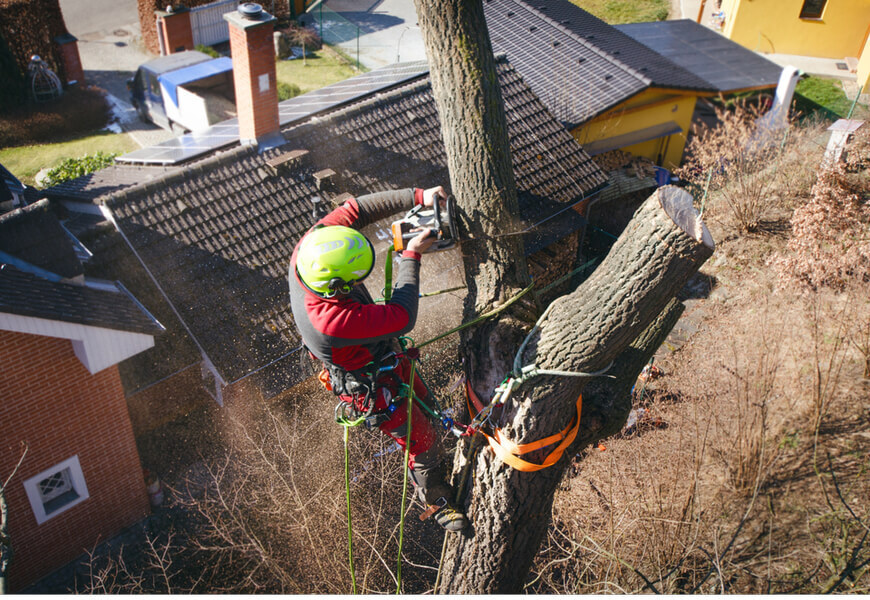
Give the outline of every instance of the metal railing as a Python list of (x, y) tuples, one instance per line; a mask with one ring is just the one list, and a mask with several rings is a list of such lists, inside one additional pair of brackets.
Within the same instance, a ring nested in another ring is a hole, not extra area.
[(323, 42), (340, 48), (350, 55), (355, 56), (356, 66), (359, 70), (360, 65), (359, 58), (361, 31), (359, 27), (326, 6), (321, 2), (315, 2), (308, 6), (306, 14), (308, 19), (312, 19), (315, 30)]

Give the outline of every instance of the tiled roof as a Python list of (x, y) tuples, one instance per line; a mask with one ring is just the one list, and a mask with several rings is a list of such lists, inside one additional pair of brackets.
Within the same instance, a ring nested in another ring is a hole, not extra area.
[(52, 199), (69, 199), (79, 201), (92, 202), (99, 198), (116, 192), (122, 189), (164, 176), (177, 171), (178, 167), (148, 166), (136, 166), (115, 164), (108, 167), (75, 179), (63, 182), (42, 191), (43, 196)]
[[(287, 298), (286, 268), (295, 243), (313, 222), (311, 198), (317, 195), (339, 204), (347, 194), (357, 195), (386, 189), (447, 184), (449, 180), (437, 112), (426, 75), (405, 85), (283, 130), (287, 144), (259, 155), (254, 148), (242, 146), (191, 165), (179, 172), (118, 193), (106, 201), (117, 223), (226, 381), (233, 381), (282, 358), (300, 345)], [(502, 59), (496, 64), (506, 106), (513, 161), (524, 219), (534, 223), (552, 214), (554, 203), (577, 201), (606, 183), (603, 174), (567, 131), (557, 123), (509, 63)], [(303, 376), (288, 366), (287, 387)], [(335, 175), (319, 182), (313, 175), (330, 169)]]
[(30, 264), (65, 278), (75, 277), (83, 273), (82, 266), (75, 253), (71, 239), (67, 236), (53, 212), (47, 200), (42, 200), (34, 204), (0, 215), (0, 250)]
[(580, 125), (651, 86), (707, 92), (714, 91), (709, 83), (566, 0), (541, 0), (524, 2), (520, 0), (488, 0), (483, 4), (494, 52), (504, 52), (530, 86), (557, 118), (572, 127)]
[(683, 68), (708, 81), (715, 90), (724, 93), (733, 93), (738, 91), (776, 86), (783, 68), (758, 54), (734, 42), (720, 34), (691, 20), (678, 20), (619, 25), (615, 28), (631, 37), (640, 43), (651, 48)]
[(19, 270), (9, 264), (0, 265), (0, 312), (93, 326), (117, 330), (155, 335), (163, 332), (163, 327), (148, 314), (126, 291), (113, 286), (99, 289), (68, 283), (50, 281), (33, 274)]

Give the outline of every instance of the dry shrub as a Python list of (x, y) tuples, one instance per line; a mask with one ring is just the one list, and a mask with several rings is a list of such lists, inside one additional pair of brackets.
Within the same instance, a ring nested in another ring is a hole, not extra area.
[(803, 129), (792, 124), (773, 131), (757, 124), (763, 113), (762, 109), (745, 101), (737, 101), (730, 107), (716, 107), (717, 125), (699, 130), (691, 139), (686, 150), (687, 157), (676, 173), (693, 187), (697, 200), (708, 194), (703, 207), (706, 215), (719, 218), (729, 216), (740, 233), (756, 231), (769, 210), (778, 204), (788, 204), (791, 197), (800, 190), (800, 182), (806, 179), (802, 174), (806, 167), (806, 158), (803, 154), (817, 128)]
[(661, 363), (667, 375), (653, 383), (649, 411), (667, 425), (630, 438), (609, 440), (606, 452), (592, 451), (582, 462), (580, 472), (557, 497), (548, 547), (536, 563), (534, 591), (556, 593), (715, 592), (763, 592), (787, 587), (770, 588), (769, 577), (757, 560), (759, 551), (769, 551), (774, 566), (793, 550), (782, 532), (772, 535), (768, 528), (768, 489), (781, 467), (779, 440), (795, 424), (794, 372), (798, 365), (791, 355), (793, 338), (806, 332), (794, 324), (796, 309), (790, 309), (792, 298), (767, 298), (772, 288), (767, 286), (757, 290), (746, 289), (734, 301), (741, 309), (711, 308), (711, 320), (728, 328), (711, 331), (703, 328), (680, 352)]
[(782, 153), (777, 171), (781, 175), (775, 178), (773, 195), (785, 209), (792, 209), (803, 204), (804, 200), (810, 197), (811, 191), (816, 179), (817, 167), (822, 161), (827, 140), (830, 134), (827, 130), (829, 122), (818, 118), (810, 117), (792, 124)]
[(792, 219), (792, 234), (787, 250), (774, 261), (784, 285), (799, 283), (810, 289), (829, 287), (842, 290), (850, 285), (867, 283), (870, 272), (870, 237), (867, 232), (870, 225), (870, 180), (866, 171), (870, 164), (870, 132), (860, 130), (844, 162), (828, 162), (821, 166), (809, 201), (795, 209)]
[(110, 109), (102, 90), (93, 86), (80, 88), (76, 87), (68, 88), (60, 98), (46, 103), (25, 105), (0, 114), (0, 147), (10, 147), (58, 141), (85, 132), (89, 132), (103, 128), (108, 123), (110, 116)]

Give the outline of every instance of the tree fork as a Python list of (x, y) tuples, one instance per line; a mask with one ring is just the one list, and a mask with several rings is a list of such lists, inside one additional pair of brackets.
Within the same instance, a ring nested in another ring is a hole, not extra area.
[[(649, 327), (714, 250), (713, 240), (692, 206), (692, 196), (679, 188), (669, 185), (658, 189), (639, 209), (602, 264), (575, 292), (557, 299), (540, 330), (531, 340), (522, 364), (536, 363), (539, 368), (588, 373), (610, 366), (619, 379), (588, 398), (581, 423), (581, 437), (573, 452), (623, 425), (627, 416), (626, 406), (616, 395), (625, 395), (656, 341), (673, 318), (675, 307), (665, 311), (659, 326)], [(450, 537), (442, 568), (445, 593), (520, 593), (550, 517), (554, 493), (570, 460), (570, 454), (548, 469), (532, 473), (515, 471), (485, 450), (475, 457), (466, 507), (472, 526), (468, 531)], [(585, 378), (540, 376), (515, 391), (500, 420), (503, 433), (517, 443), (527, 443), (562, 430), (573, 417), (576, 399), (589, 381)], [(631, 349), (636, 340), (641, 347)]]

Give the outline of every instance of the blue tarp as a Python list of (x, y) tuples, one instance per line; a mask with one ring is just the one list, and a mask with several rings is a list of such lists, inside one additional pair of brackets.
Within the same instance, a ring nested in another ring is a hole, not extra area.
[(227, 72), (232, 71), (232, 62), (230, 58), (226, 57), (221, 57), (215, 59), (199, 63), (163, 74), (158, 76), (158, 80), (166, 89), (174, 105), (178, 107), (177, 92), (177, 87), (189, 83), (215, 75)]

